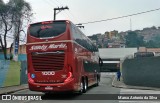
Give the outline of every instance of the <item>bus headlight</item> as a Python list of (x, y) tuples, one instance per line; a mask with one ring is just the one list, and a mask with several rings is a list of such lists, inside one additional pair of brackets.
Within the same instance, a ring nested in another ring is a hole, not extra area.
[[(33, 83), (34, 82), (33, 77), (35, 78), (35, 75), (32, 76), (32, 74), (28, 73), (28, 82), (32, 82)], [(32, 76), (32, 77), (31, 76)]]
[(31, 74), (31, 78), (34, 79), (35, 78), (35, 74)]

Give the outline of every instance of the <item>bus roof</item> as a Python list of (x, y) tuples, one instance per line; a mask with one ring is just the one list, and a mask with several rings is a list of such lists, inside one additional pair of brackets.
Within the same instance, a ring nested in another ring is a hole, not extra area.
[(61, 22), (59, 21), (65, 22), (65, 21), (69, 23), (72, 21), (68, 20), (50, 20), (48, 21), (44, 21), (32, 23), (29, 25), (32, 25), (42, 23), (46, 23), (57, 22)]

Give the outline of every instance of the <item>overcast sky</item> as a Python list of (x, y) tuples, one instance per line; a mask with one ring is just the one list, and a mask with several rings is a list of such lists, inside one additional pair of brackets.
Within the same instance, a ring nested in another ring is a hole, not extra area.
[[(37, 22), (41, 21), (52, 20), (54, 11), (53, 10), (54, 8), (64, 6), (68, 6), (70, 10), (66, 10), (59, 13), (56, 18), (59, 19), (67, 19), (71, 20), (74, 24), (80, 23), (84, 23), (88, 22), (93, 21), (108, 19), (121, 16), (137, 13), (154, 9), (160, 8), (160, 0), (25, 0), (31, 4), (33, 10), (34, 16), (33, 22)], [(86, 33), (86, 35), (90, 35), (98, 33), (103, 33), (107, 31), (118, 30), (119, 32), (124, 31), (130, 30), (130, 24), (132, 24), (132, 30), (140, 29), (140, 30), (146, 27), (156, 26), (160, 26), (160, 10), (156, 11), (145, 14), (115, 20), (102, 22), (90, 24), (85, 24), (85, 29), (82, 31)]]

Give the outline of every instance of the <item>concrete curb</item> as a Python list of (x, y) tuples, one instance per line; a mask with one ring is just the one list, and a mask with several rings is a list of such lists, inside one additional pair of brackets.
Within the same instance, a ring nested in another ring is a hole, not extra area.
[(150, 87), (136, 86), (127, 85), (122, 82), (124, 81), (116, 81), (116, 76), (115, 76), (112, 82), (112, 87), (119, 88), (131, 89), (135, 89), (146, 90), (151, 90), (160, 91), (160, 88)]
[(128, 88), (124, 85), (117, 85), (116, 82), (116, 76), (114, 76), (114, 78), (112, 82), (112, 87), (121, 88)]

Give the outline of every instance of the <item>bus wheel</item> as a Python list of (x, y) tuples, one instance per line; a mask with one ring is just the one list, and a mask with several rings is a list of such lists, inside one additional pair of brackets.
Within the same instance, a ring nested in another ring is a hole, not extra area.
[(83, 92), (83, 81), (81, 81), (80, 85), (80, 89), (79, 93), (82, 94)]
[(83, 79), (83, 93), (86, 93), (87, 89), (87, 80), (85, 79)]
[(87, 89), (87, 83), (86, 79), (83, 79), (81, 80), (80, 89), (79, 93), (81, 93), (79, 94), (86, 93)]

